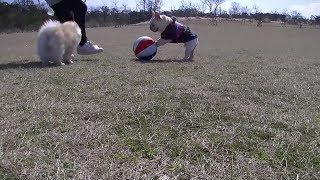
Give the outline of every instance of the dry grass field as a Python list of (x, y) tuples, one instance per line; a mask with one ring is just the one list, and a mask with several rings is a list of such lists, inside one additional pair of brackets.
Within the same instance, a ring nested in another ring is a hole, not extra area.
[(229, 180), (252, 179), (320, 179), (320, 171), (320, 30), (312, 28), (281, 27), (269, 23), (261, 28), (252, 25), (242, 25), (235, 23), (223, 23), (217, 27), (209, 26), (203, 21), (185, 21), (191, 28), (198, 33), (200, 42), (194, 62), (183, 62), (179, 61), (183, 56), (183, 45), (172, 44), (159, 48), (156, 57), (150, 62), (136, 61), (132, 51), (132, 43), (138, 36), (147, 35), (156, 39), (160, 35), (150, 31), (146, 25), (130, 26), (119, 28), (102, 28), (88, 29), (89, 38), (106, 49), (102, 54), (91, 56), (76, 56), (79, 60), (72, 65), (42, 68), (38, 58), (35, 53), (35, 33), (0, 34), (0, 100), (0, 179), (151, 179), (156, 180), (181, 179), (225, 179)]

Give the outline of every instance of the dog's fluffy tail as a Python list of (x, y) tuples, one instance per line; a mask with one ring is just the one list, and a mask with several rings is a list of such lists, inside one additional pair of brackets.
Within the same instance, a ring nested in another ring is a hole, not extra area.
[(46, 61), (50, 60), (54, 60), (59, 59), (64, 50), (64, 43), (61, 43), (64, 41), (64, 37), (63, 32), (61, 29), (61, 23), (57, 21), (49, 20), (44, 23), (41, 27), (38, 34), (38, 41), (37, 48), (38, 54), (42, 60), (46, 59)]
[(53, 20), (47, 20), (41, 27), (39, 31), (40, 32), (44, 29), (51, 28), (55, 28), (61, 26), (61, 23), (59, 21)]
[(59, 36), (58, 34), (60, 30), (61, 23), (57, 21), (52, 20), (48, 20), (42, 25), (39, 31), (38, 38), (39, 39), (38, 43), (42, 43), (38, 45), (43, 47), (41, 48), (50, 49), (50, 47), (54, 47), (57, 43), (57, 37), (55, 36)]

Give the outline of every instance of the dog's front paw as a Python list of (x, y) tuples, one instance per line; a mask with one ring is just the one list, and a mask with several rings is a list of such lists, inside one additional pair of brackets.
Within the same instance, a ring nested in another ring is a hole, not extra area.
[(70, 56), (71, 61), (77, 61), (77, 59), (76, 59), (74, 54), (71, 54), (71, 58)]
[(67, 64), (71, 64), (75, 63), (71, 60), (67, 60), (69, 61), (63, 61), (64, 64), (69, 65)]

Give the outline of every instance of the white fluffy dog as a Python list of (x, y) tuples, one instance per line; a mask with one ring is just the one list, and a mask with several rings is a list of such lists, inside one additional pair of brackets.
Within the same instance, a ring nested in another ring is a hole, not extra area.
[(63, 23), (57, 21), (51, 20), (47, 20), (41, 27), (38, 34), (37, 41), (37, 52), (42, 62), (42, 66), (48, 66), (49, 62), (53, 63), (57, 65), (72, 64), (73, 53), (74, 53), (81, 39), (81, 31), (79, 27), (76, 22), (70, 21)]

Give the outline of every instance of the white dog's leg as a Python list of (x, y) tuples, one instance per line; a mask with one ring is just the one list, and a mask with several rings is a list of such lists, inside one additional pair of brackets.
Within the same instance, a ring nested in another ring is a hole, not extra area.
[(66, 64), (60, 61), (55, 63), (55, 64), (59, 66), (64, 66)]
[(73, 61), (77, 60), (75, 58), (75, 56), (72, 52), (71, 56), (71, 60)]
[(157, 47), (159, 47), (171, 42), (173, 40), (169, 40), (160, 38), (156, 43)]
[(63, 55), (63, 63), (69, 64), (73, 64), (72, 58), (75, 56), (72, 57), (74, 50), (68, 49), (64, 52), (66, 53)]
[(185, 58), (184, 56), (183, 61), (185, 61), (192, 60), (194, 56), (194, 51), (196, 47), (198, 44), (198, 38), (195, 39), (185, 43)]
[(63, 62), (63, 56), (62, 55), (60, 56), (55, 57), (55, 59), (51, 61), (55, 63), (54, 64), (58, 65), (56, 66), (61, 66), (65, 65)]

